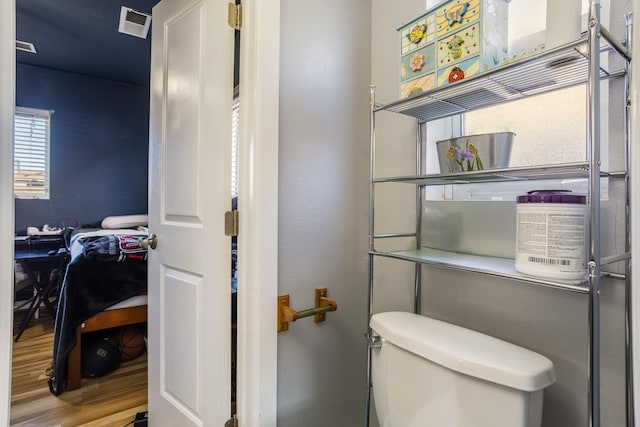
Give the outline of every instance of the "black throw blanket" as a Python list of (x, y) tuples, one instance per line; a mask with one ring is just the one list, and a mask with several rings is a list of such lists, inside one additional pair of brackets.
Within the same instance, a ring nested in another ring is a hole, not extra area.
[[(49, 383), (50, 392), (57, 396), (65, 390), (67, 383), (68, 356), (76, 343), (76, 329), (85, 320), (112, 305), (147, 291), (147, 271), (146, 252), (139, 247), (135, 248), (134, 240), (138, 240), (144, 236), (118, 236), (117, 240), (122, 240), (123, 244), (113, 246), (112, 234), (108, 236), (90, 237), (81, 240), (85, 250), (83, 254), (76, 257), (69, 263), (59, 294), (54, 331), (53, 360), (53, 371)], [(126, 242), (120, 237), (127, 237)], [(108, 256), (95, 256), (100, 254)]]

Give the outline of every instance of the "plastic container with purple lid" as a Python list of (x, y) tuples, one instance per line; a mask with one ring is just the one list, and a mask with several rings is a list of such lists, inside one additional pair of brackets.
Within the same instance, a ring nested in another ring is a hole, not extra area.
[(586, 264), (585, 257), (587, 221), (586, 196), (573, 193), (568, 190), (536, 190), (517, 197), (517, 224), (515, 269), (522, 273), (539, 277), (563, 280), (577, 280), (584, 279), (586, 275)]

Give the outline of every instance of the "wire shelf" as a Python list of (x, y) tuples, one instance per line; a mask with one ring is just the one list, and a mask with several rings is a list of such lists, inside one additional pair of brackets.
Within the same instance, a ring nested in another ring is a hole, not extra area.
[[(409, 98), (378, 106), (374, 111), (386, 110), (414, 117), (424, 122), (498, 104), (573, 86), (587, 82), (589, 69), (588, 46), (587, 38), (580, 40), (509, 63), (449, 85)], [(624, 75), (624, 69), (613, 71), (600, 67), (600, 79), (607, 79)], [(600, 51), (601, 56), (615, 50), (608, 44), (604, 44)]]
[[(588, 178), (589, 166), (587, 162), (576, 162), (563, 164), (509, 168), (465, 172), (459, 173), (426, 175), (422, 176), (403, 176), (378, 178), (374, 179), (374, 183), (394, 182), (405, 183), (429, 186), (435, 185), (456, 184), (465, 184), (485, 182), (497, 182), (531, 180), (558, 179), (569, 179)], [(601, 176), (608, 176), (605, 172)]]
[(462, 271), (466, 271), (525, 282), (529, 284), (584, 294), (589, 293), (589, 288), (586, 280), (552, 280), (525, 275), (515, 270), (515, 263), (513, 259), (458, 253), (423, 247), (417, 250), (413, 250), (386, 252), (375, 251), (369, 252), (374, 255), (431, 265)]

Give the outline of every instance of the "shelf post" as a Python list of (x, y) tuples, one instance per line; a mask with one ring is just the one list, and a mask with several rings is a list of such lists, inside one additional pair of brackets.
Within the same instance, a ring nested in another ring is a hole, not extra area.
[[(421, 176), (425, 174), (423, 158), (423, 150), (426, 133), (426, 122), (421, 120), (417, 120), (416, 127), (416, 175)], [(416, 229), (415, 234), (416, 246), (416, 250), (419, 250), (422, 244), (421, 239), (422, 215), (422, 210), (424, 187), (419, 185), (416, 188)], [(422, 282), (422, 264), (416, 263), (414, 267), (414, 314), (420, 314), (421, 308)]]
[(374, 257), (373, 253), (374, 249), (374, 229), (375, 185), (374, 181), (375, 175), (375, 111), (376, 106), (375, 101), (375, 87), (372, 83), (370, 86), (370, 178), (369, 229), (369, 246), (368, 285), (369, 283), (367, 306), (368, 313), (367, 320), (367, 331), (366, 335), (367, 341), (367, 358), (365, 402), (364, 409), (364, 427), (369, 427), (370, 423), (370, 415), (372, 380), (372, 349), (369, 344), (372, 336), (372, 330), (369, 324), (372, 314), (373, 307), (374, 275)]
[(588, 110), (587, 140), (588, 146), (587, 152), (589, 164), (589, 207), (590, 211), (589, 250), (588, 268), (589, 272), (589, 347), (588, 368), (589, 390), (588, 396), (589, 420), (589, 427), (600, 427), (600, 303), (599, 299), (600, 261), (600, 168), (601, 164), (600, 153), (600, 69), (599, 43), (600, 33), (600, 0), (591, 0), (589, 11), (588, 31), (589, 37), (589, 61), (587, 106)]
[[(626, 384), (626, 403), (627, 425), (635, 426), (634, 393), (633, 340), (633, 301), (632, 297), (633, 293), (630, 258), (625, 260), (625, 348)], [(626, 58), (625, 65), (625, 75), (624, 98), (625, 102), (624, 115), (625, 130), (624, 135), (624, 170), (625, 174), (624, 183), (625, 207), (625, 252), (631, 253), (631, 230), (630, 226), (631, 220), (630, 193), (630, 137), (631, 133), (630, 114), (631, 103), (630, 94), (630, 58)], [(629, 53), (632, 49), (633, 21), (633, 13), (625, 13), (625, 47)]]

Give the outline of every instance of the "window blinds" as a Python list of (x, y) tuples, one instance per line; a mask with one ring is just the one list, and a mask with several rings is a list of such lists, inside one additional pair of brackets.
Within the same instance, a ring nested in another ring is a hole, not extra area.
[(34, 198), (49, 199), (49, 167), (50, 133), (50, 111), (16, 107), (14, 123), (14, 195), (19, 198)]

